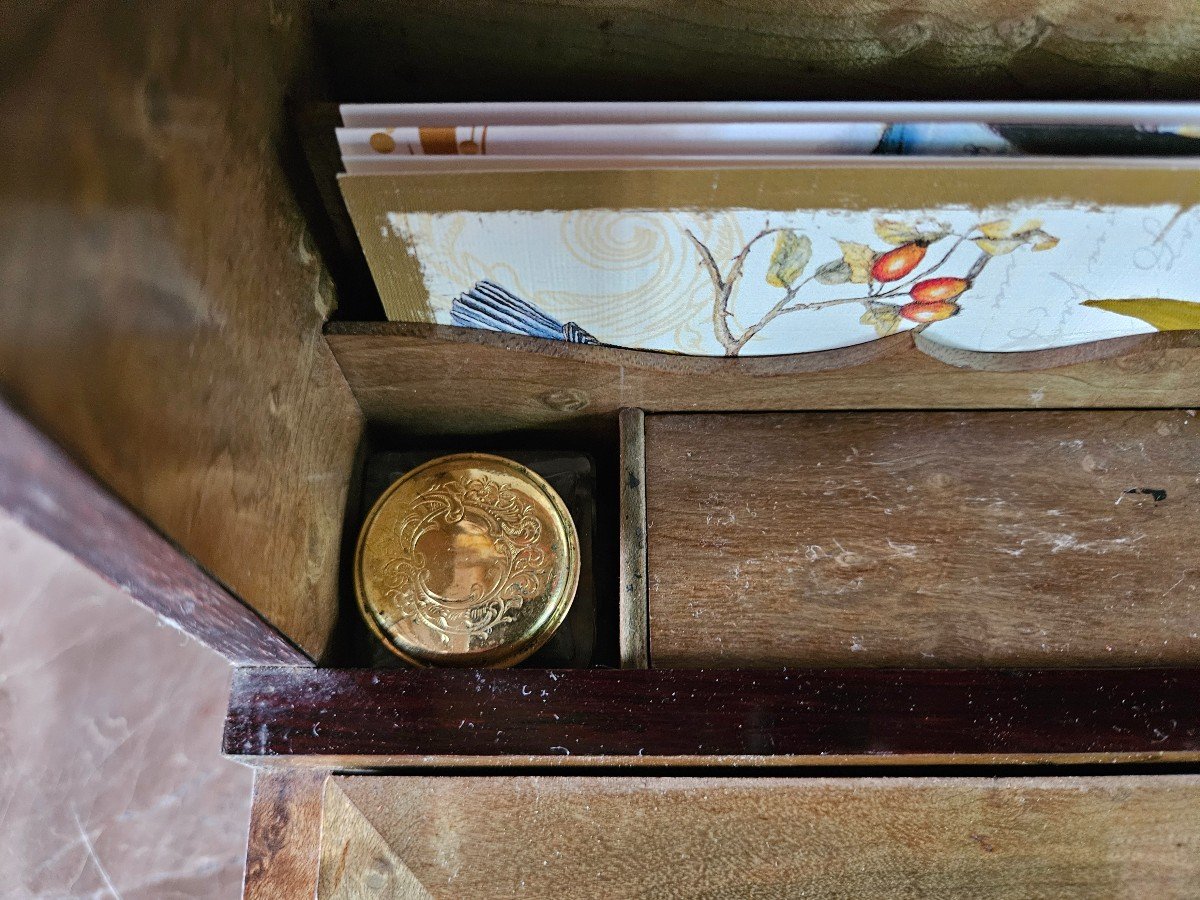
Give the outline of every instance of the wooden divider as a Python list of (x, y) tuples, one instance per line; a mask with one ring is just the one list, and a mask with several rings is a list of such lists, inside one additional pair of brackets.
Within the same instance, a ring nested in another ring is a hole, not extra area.
[(1031, 353), (951, 353), (942, 362), (919, 349), (909, 332), (844, 349), (777, 357), (705, 358), (564, 343), (448, 326), (395, 323), (342, 323), (328, 326), (326, 337), (368, 421), (413, 433), (460, 434), (551, 427), (608, 428), (620, 407), (637, 407), (649, 412), (698, 411), (880, 409), (1154, 408), (1200, 406), (1200, 333), (1161, 333)]

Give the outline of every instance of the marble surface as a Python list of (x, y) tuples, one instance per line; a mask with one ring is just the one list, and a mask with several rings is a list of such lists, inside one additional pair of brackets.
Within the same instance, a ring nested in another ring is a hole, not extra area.
[(231, 669), (224, 659), (178, 632), (159, 624), (153, 615), (12, 519), (0, 517), (0, 898), (232, 898), (240, 895), (252, 782), (251, 770), (219, 757), (219, 740)]

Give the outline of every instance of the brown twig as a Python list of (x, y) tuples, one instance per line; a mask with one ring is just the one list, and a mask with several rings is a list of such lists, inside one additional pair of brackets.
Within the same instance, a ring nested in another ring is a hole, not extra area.
[(734, 258), (727, 281), (733, 284), (741, 278), (745, 261), (752, 247), (761, 239), (775, 233), (792, 230), (787, 228), (779, 227), (775, 228), (764, 228), (747, 242), (741, 251)]
[(713, 330), (725, 351), (726, 355), (736, 342), (726, 320), (728, 314), (729, 294), (732, 288), (723, 278), (711, 251), (686, 227), (683, 231), (696, 247), (696, 251), (700, 254), (700, 261), (708, 271), (708, 277), (712, 280), (714, 296), (713, 301)]
[[(753, 246), (760, 240), (768, 235), (791, 229), (780, 228), (764, 228), (748, 241), (733, 259), (727, 276), (723, 276), (711, 252), (689, 228), (684, 232), (696, 248), (713, 284), (714, 290), (713, 322), (715, 335), (728, 356), (736, 356), (748, 340), (760, 331), (780, 310), (770, 312), (766, 321), (761, 320), (743, 331), (741, 337), (735, 337), (727, 321), (733, 316), (730, 307), (733, 291), (742, 276), (745, 262)], [(794, 290), (790, 290), (781, 303), (785, 304), (794, 297)]]
[(734, 352), (729, 355), (738, 355), (743, 347), (767, 325), (779, 315), (787, 311), (787, 304), (794, 299), (800, 289), (816, 276), (810, 276), (788, 289), (783, 298), (770, 309), (759, 321), (745, 329), (740, 337), (736, 340)]

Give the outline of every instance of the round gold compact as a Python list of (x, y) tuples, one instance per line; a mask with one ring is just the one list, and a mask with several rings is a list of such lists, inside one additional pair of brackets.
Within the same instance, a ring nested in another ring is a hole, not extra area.
[(404, 474), (385, 491), (370, 511), (360, 533), (355, 560), (355, 588), (361, 612), (378, 637), (397, 655), (417, 665), (484, 667), (509, 666), (526, 658), (547, 641), (564, 619), (575, 596), (579, 575), (579, 540), (573, 520), (560, 497), (542, 477), (512, 460), (485, 454), (461, 454), (436, 458)]

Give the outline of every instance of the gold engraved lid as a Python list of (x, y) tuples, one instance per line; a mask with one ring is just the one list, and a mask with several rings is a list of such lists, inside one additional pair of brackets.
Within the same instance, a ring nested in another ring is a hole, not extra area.
[(417, 665), (490, 667), (514, 665), (536, 651), (562, 623), (574, 598), (579, 578), (579, 540), (573, 520), (560, 497), (542, 477), (512, 460), (485, 454), (459, 454), (434, 459), (404, 474), (385, 491), (370, 511), (360, 533), (355, 559), (355, 587), (360, 610), (375, 633), (395, 654)]

